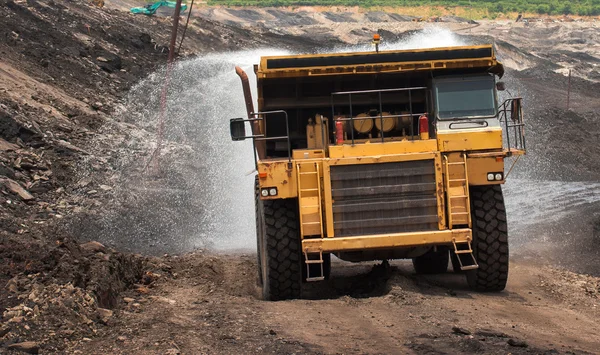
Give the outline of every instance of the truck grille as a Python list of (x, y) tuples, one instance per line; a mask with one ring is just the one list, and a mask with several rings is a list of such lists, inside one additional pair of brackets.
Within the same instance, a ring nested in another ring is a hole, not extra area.
[(332, 191), (334, 228), (336, 236), (354, 236), (421, 231), (438, 230), (438, 224), (434, 160), (421, 160), (402, 162), (371, 164), (331, 166), (331, 181)]

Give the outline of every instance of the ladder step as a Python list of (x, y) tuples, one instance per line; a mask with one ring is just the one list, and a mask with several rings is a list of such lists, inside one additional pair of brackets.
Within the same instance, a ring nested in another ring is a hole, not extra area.
[(318, 173), (315, 171), (313, 172), (301, 172), (298, 174), (303, 175), (315, 175)]
[(464, 182), (467, 180), (465, 179), (450, 179), (447, 181), (452, 182)]
[(455, 196), (451, 196), (450, 198), (466, 198), (469, 196), (465, 195), (459, 195)]
[(470, 265), (468, 266), (462, 266), (461, 269), (463, 271), (465, 271), (477, 269), (480, 267), (477, 265)]
[(450, 214), (455, 215), (467, 215), (470, 213), (466, 212), (453, 212)]
[(306, 281), (323, 281), (325, 279), (322, 275), (321, 277), (310, 277), (306, 278)]
[(308, 264), (322, 264), (323, 262), (323, 260), (305, 260), (305, 263)]
[(321, 207), (318, 205), (309, 205), (305, 206), (301, 206), (301, 208), (308, 208)]
[(465, 162), (463, 161), (459, 162), (448, 162), (447, 165), (465, 165)]
[(455, 254), (468, 254), (472, 253), (472, 250), (468, 249), (470, 250), (457, 250), (456, 249)]
[(317, 191), (320, 189), (316, 188), (311, 188), (309, 189), (300, 189), (301, 192), (306, 192)]
[(319, 222), (303, 222), (302, 225), (318, 225), (321, 223)]

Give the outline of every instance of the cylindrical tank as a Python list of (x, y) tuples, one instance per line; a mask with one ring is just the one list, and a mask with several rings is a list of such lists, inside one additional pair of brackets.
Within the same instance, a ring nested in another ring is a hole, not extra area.
[(366, 113), (361, 113), (354, 118), (353, 123), (353, 127), (357, 132), (365, 134), (370, 132), (373, 128), (373, 119)]
[[(376, 128), (380, 131), (382, 131), (386, 133), (391, 131), (392, 130), (396, 127), (396, 117), (387, 117), (385, 116), (390, 116), (392, 115), (388, 112), (382, 112), (381, 114), (373, 117), (374, 119)], [(383, 120), (382, 118), (383, 115)]]
[(410, 112), (408, 111), (403, 111), (400, 113), (401, 117), (398, 117), (397, 123), (398, 129), (404, 129), (408, 131), (410, 128), (412, 120), (412, 116), (410, 116)]

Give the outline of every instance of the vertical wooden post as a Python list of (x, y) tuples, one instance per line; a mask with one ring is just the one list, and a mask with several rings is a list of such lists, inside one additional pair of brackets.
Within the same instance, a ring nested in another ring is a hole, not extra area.
[(181, 9), (182, 0), (177, 0), (174, 13), (173, 16), (173, 23), (171, 39), (170, 43), (169, 50), (168, 62), (170, 63), (173, 61), (177, 36), (179, 21)]
[(569, 69), (568, 82), (567, 102), (567, 110), (569, 110), (570, 106), (570, 100), (571, 82), (571, 69)]

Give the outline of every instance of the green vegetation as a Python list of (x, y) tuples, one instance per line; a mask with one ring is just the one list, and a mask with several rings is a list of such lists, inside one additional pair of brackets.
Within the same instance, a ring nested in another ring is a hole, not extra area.
[(600, 0), (573, 0), (569, 1), (561, 0), (424, 0), (420, 1), (416, 0), (259, 0), (209, 0), (208, 5), (245, 6), (259, 6), (263, 7), (270, 6), (358, 6), (367, 8), (376, 7), (404, 7), (427, 6), (460, 7), (466, 7), (486, 10), (492, 13), (502, 13), (517, 12), (556, 15), (570, 15), (593, 16), (600, 15)]

